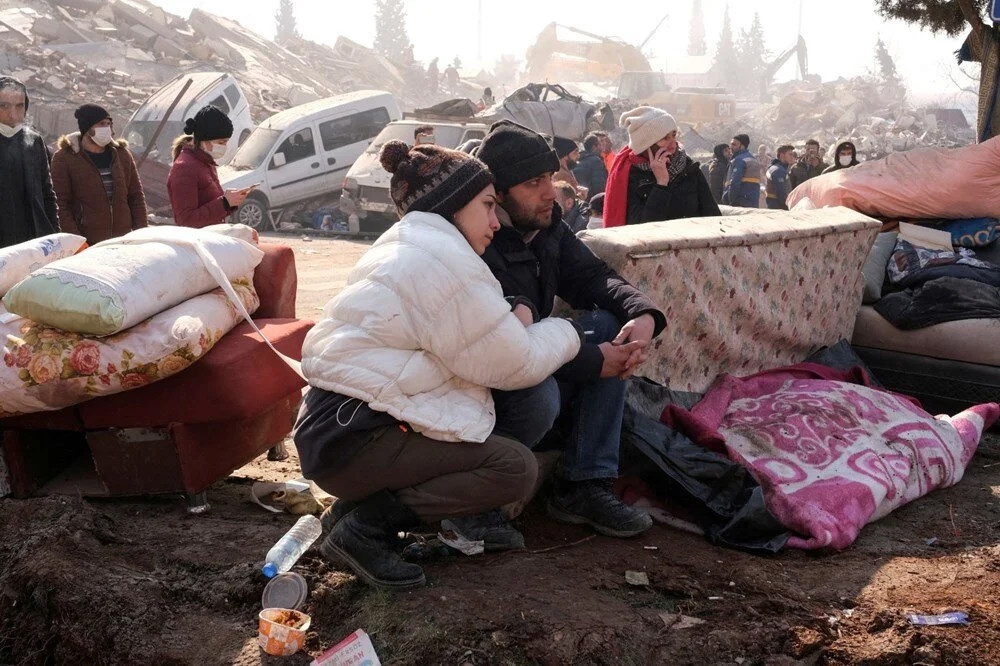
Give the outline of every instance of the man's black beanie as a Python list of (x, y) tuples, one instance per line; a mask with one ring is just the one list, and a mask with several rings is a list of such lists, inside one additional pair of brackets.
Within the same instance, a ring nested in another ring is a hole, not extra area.
[(497, 191), (504, 192), (517, 185), (545, 174), (558, 172), (561, 167), (559, 159), (552, 147), (540, 134), (509, 120), (501, 120), (492, 125), (475, 155), (488, 166), (494, 177)]
[(92, 104), (85, 104), (76, 109), (74, 114), (78, 122), (78, 126), (81, 134), (87, 134), (89, 130), (100, 122), (111, 117), (107, 110), (98, 105)]

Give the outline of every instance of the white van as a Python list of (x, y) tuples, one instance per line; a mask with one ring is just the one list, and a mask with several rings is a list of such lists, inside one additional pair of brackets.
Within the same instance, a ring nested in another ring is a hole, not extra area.
[(345, 173), (386, 125), (402, 116), (391, 92), (365, 90), (314, 101), (280, 112), (260, 124), (240, 148), (229, 165), (218, 170), (223, 189), (239, 189), (254, 185), (258, 186), (236, 213), (237, 222), (261, 229), (269, 222), (269, 210), (341, 190)]
[(234, 132), (226, 154), (218, 163), (224, 164), (234, 156), (240, 144), (250, 136), (253, 126), (249, 104), (237, 81), (232, 75), (220, 72), (182, 73), (152, 95), (137, 109), (125, 126), (123, 134), (135, 154), (141, 155), (145, 150), (169, 108), (189, 79), (192, 83), (174, 108), (156, 141), (156, 145), (148, 157), (168, 165), (172, 162), (171, 145), (175, 138), (182, 134), (186, 119), (194, 116), (200, 108), (208, 104), (213, 104), (225, 112), (233, 123)]
[(398, 140), (412, 146), (415, 141), (414, 130), (419, 127), (430, 126), (434, 128), (435, 143), (443, 147), (456, 149), (468, 140), (484, 138), (488, 129), (487, 125), (477, 122), (422, 120), (409, 118), (390, 123), (376, 137), (347, 173), (342, 196), (354, 202), (365, 217), (384, 217), (386, 222), (394, 222), (398, 217), (389, 193), (390, 175), (380, 166), (379, 153), (384, 143), (391, 140)]

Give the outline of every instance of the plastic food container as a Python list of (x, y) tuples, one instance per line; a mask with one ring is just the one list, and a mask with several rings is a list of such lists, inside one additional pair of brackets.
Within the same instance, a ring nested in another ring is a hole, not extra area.
[(289, 656), (295, 654), (305, 645), (306, 633), (311, 623), (311, 618), (304, 613), (293, 609), (271, 608), (263, 610), (259, 613), (259, 627), (258, 644), (267, 654), (275, 656)]

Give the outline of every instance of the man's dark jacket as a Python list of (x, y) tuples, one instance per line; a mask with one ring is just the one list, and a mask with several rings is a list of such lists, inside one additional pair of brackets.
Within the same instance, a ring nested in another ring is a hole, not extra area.
[(729, 160), (722, 158), (714, 158), (709, 162), (706, 174), (710, 190), (714, 199), (717, 204), (721, 203), (727, 174), (729, 166)]
[(583, 150), (576, 166), (572, 171), (579, 185), (588, 189), (588, 199), (605, 191), (608, 174), (604, 161), (598, 153)]
[(563, 220), (568, 227), (575, 233), (587, 228), (590, 216), (590, 209), (588, 204), (578, 201), (577, 200), (571, 208), (563, 213)]
[[(562, 222), (558, 206), (554, 205), (551, 226), (536, 233), (527, 245), (519, 231), (505, 224), (495, 233), (493, 241), (482, 257), (501, 285), (505, 296), (524, 296), (532, 302), (543, 319), (552, 313), (556, 295), (567, 302), (572, 308), (582, 310), (604, 309), (615, 315), (622, 324), (644, 314), (651, 314), (655, 322), (654, 335), (658, 335), (666, 325), (665, 317), (647, 296), (631, 285), (600, 259)], [(576, 358), (562, 367), (555, 375), (559, 381), (582, 382), (599, 379), (604, 357), (597, 344), (584, 344)]]
[[(34, 227), (34, 238), (59, 232), (56, 198), (52, 184), (48, 151), (41, 136), (29, 128), (25, 128), (13, 138), (23, 142), (24, 148), (23, 155), (26, 213)], [(22, 242), (31, 239), (26, 237)]]
[(828, 166), (824, 161), (820, 160), (819, 164), (814, 167), (809, 165), (807, 157), (801, 157), (797, 163), (790, 168), (788, 172), (789, 188), (789, 193), (803, 183), (822, 174), (826, 170)]

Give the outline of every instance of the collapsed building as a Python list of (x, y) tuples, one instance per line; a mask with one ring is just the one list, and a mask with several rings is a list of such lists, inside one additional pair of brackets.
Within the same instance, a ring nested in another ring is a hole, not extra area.
[(975, 143), (975, 132), (960, 110), (930, 107), (918, 108), (908, 103), (903, 88), (881, 85), (868, 76), (822, 83), (795, 81), (776, 85), (772, 89), (774, 101), (760, 104), (729, 122), (705, 124), (697, 129), (701, 135), (725, 140), (737, 133), (748, 133), (751, 137), (754, 150), (759, 143), (772, 149), (781, 144), (801, 145), (805, 140), (814, 138), (831, 151), (839, 141), (854, 141), (859, 154), (866, 159), (877, 159), (893, 152), (905, 151), (922, 146), (953, 148)]
[(0, 0), (0, 69), (27, 84), (33, 101), (31, 112), (33, 125), (50, 141), (74, 127), (73, 110), (84, 102), (101, 103), (122, 124), (151, 94), (180, 73), (219, 70), (235, 75), (248, 99), (255, 123), (281, 110), (319, 98), (364, 87), (390, 90), (401, 102), (413, 105), (426, 101), (420, 88), (412, 85), (414, 68), (423, 74), (422, 68), (392, 63), (369, 48), (340, 36), (332, 47), (298, 39), (281, 46), (231, 20), (195, 8), (187, 19), (170, 14), (148, 0)]

